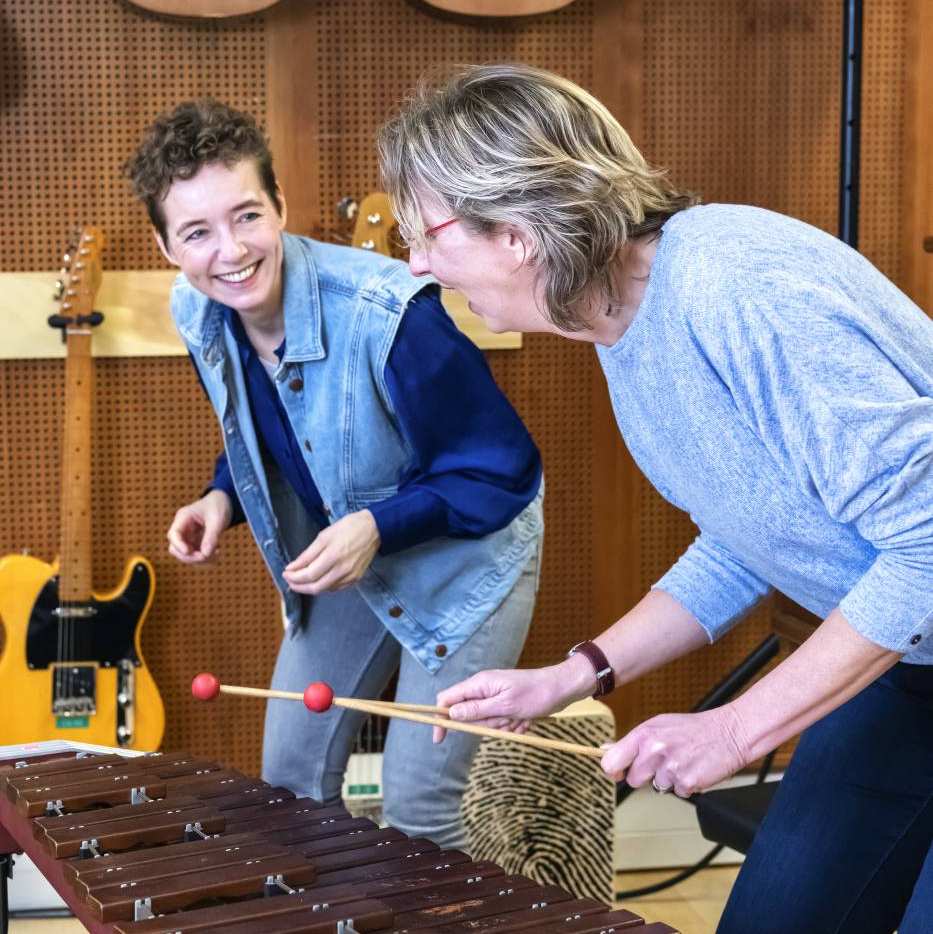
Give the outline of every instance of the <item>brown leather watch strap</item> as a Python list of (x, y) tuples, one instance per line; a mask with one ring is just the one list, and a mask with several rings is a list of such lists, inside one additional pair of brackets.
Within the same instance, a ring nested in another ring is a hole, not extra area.
[(575, 654), (584, 655), (592, 665), (596, 678), (596, 689), (592, 697), (597, 698), (610, 694), (615, 688), (614, 674), (613, 670), (602, 650), (591, 641), (585, 640), (573, 646), (567, 653), (568, 658)]

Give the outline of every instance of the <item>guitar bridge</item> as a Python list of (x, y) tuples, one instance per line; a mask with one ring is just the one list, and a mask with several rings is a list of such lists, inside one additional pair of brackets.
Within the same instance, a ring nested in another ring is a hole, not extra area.
[(96, 713), (96, 679), (97, 665), (64, 664), (54, 666), (52, 712), (55, 717), (70, 718), (86, 717)]

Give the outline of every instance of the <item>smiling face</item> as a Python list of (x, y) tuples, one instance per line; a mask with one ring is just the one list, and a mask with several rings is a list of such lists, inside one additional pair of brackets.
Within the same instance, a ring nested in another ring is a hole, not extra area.
[[(540, 295), (535, 266), (529, 258), (532, 248), (531, 241), (518, 230), (505, 228), (488, 233), (476, 232), (461, 220), (428, 235), (423, 245), (412, 245), (409, 256), (409, 267), (415, 276), (431, 274), (445, 287), (458, 291), (467, 299), (471, 311), (481, 317), (490, 331), (555, 332), (556, 328), (540, 310)], [(422, 202), (422, 219), (426, 230), (451, 218), (442, 205), (425, 198)]]
[(247, 321), (260, 325), (270, 323), (282, 314), (282, 238), (286, 217), (284, 198), (279, 196), (281, 212), (262, 186), (254, 160), (246, 158), (229, 168), (221, 162), (207, 163), (190, 179), (177, 179), (172, 183), (161, 204), (168, 241), (155, 234), (158, 243), (169, 262), (179, 267), (193, 286), (212, 299), (234, 309)]

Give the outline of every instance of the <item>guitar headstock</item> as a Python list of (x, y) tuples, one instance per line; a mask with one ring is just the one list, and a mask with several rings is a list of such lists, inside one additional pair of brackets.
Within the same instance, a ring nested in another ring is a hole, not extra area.
[(352, 240), (353, 246), (390, 256), (393, 255), (389, 236), (395, 223), (388, 195), (380, 191), (366, 196), (358, 208)]
[(63, 329), (63, 338), (73, 328), (99, 324), (103, 316), (93, 310), (94, 301), (102, 279), (102, 253), (105, 242), (102, 232), (95, 227), (84, 227), (62, 257), (63, 265), (54, 296), (60, 305), (60, 313), (49, 317), (49, 325)]

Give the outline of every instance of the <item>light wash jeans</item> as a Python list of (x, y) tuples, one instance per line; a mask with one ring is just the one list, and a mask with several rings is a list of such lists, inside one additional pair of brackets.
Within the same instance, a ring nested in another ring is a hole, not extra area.
[[(400, 669), (395, 701), (433, 705), (438, 692), (485, 668), (514, 668), (522, 650), (533, 613), (540, 566), (540, 550), (530, 557), (517, 583), (495, 613), (431, 676), (390, 634), (353, 588), (310, 599), (301, 630), (293, 627), (284, 635), (272, 680), (273, 689), (303, 691), (310, 681), (325, 680), (337, 695), (374, 699), (381, 695), (396, 669)], [(384, 817), (389, 824), (411, 836), (425, 836), (444, 848), (464, 848), (465, 840), (459, 806), (479, 737), (450, 731), (442, 744), (434, 745), (430, 726), (393, 718), (389, 725), (383, 761)], [(312, 714), (300, 703), (271, 699), (267, 705), (263, 750), (263, 779), (330, 804), (339, 801), (345, 769), (364, 715), (336, 707), (323, 714)]]

